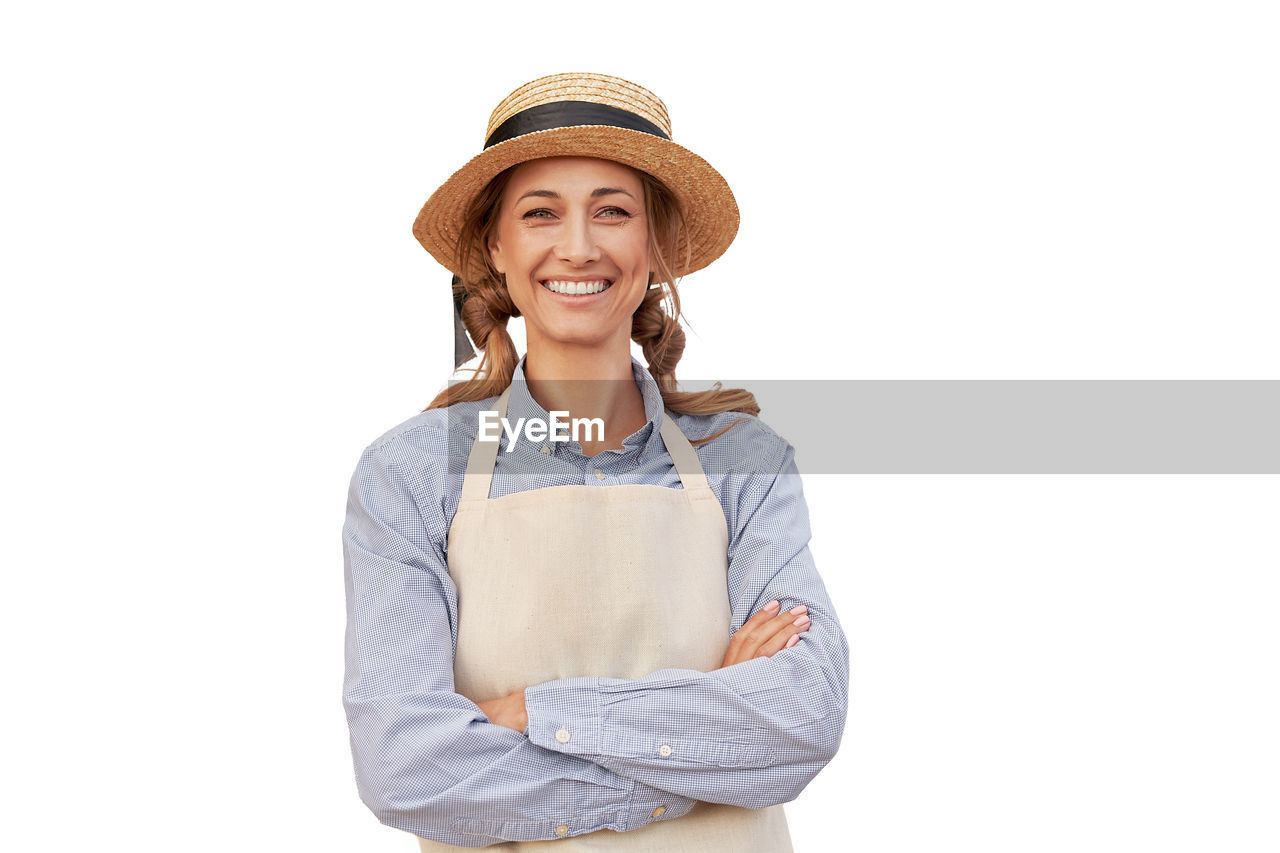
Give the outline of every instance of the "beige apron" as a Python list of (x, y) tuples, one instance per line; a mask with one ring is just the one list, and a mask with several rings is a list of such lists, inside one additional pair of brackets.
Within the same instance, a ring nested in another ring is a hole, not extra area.
[[(710, 671), (720, 667), (729, 643), (731, 615), (727, 592), (727, 524), (693, 449), (668, 413), (662, 418), (661, 436), (681, 478), (683, 490), (651, 485), (555, 486), (488, 498), (499, 442), (474, 442), (462, 493), (448, 536), (448, 567), (458, 590), (459, 624), (454, 669), (456, 691), (479, 703), (547, 681), (580, 676), (638, 678), (665, 667)], [(758, 810), (699, 801), (687, 815), (653, 821), (628, 833), (605, 829), (557, 840), (500, 843), (485, 850), (616, 851), (666, 853), (787, 853), (793, 850), (782, 804)], [(462, 848), (419, 838), (422, 851), (441, 853)], [(506, 416), (509, 387), (497, 401), (499, 416)], [(565, 814), (565, 826), (573, 824), (574, 814)]]

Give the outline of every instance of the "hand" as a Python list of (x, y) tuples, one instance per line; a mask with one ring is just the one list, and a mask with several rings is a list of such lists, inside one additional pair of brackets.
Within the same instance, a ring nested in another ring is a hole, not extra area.
[(784, 648), (789, 648), (801, 640), (798, 634), (809, 629), (811, 622), (804, 605), (800, 605), (788, 611), (779, 613), (780, 603), (775, 599), (751, 617), (733, 636), (721, 667), (760, 657), (769, 657)]
[(493, 723), (507, 727), (523, 734), (528, 725), (528, 720), (523, 689), (499, 698), (476, 703), (489, 719)]

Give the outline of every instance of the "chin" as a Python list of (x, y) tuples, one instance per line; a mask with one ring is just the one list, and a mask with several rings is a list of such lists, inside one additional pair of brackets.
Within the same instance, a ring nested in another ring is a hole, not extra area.
[(566, 346), (590, 348), (598, 347), (603, 348), (616, 338), (618, 329), (583, 328), (561, 327), (550, 329), (541, 329), (538, 336), (544, 343), (554, 346)]
[(544, 341), (550, 344), (555, 345), (589, 348), (603, 348), (610, 342), (610, 335), (569, 334), (543, 336)]

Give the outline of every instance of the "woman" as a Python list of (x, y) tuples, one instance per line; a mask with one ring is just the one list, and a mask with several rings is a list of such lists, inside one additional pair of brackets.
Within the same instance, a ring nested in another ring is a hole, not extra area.
[[(791, 447), (758, 419), (753, 397), (744, 391), (678, 392), (673, 371), (683, 348), (676, 280), (723, 254), (738, 229), (737, 206), (725, 181), (704, 160), (672, 142), (663, 103), (642, 87), (605, 75), (566, 74), (537, 79), (512, 93), (492, 114), (484, 150), (433, 194), (415, 222), (414, 234), (455, 276), (455, 301), (466, 328), (485, 352), (477, 374), (368, 446), (353, 476), (344, 535), (348, 612), (345, 702), (360, 796), (383, 823), (418, 835), (422, 851), (495, 845), (520, 851), (558, 840), (558, 849), (652, 851), (790, 851), (783, 803), (794, 798), (837, 751), (847, 710), (847, 644), (808, 551), (808, 520)], [(509, 317), (524, 317), (529, 351), (519, 360), (505, 327)], [(603, 429), (564, 442), (557, 423), (597, 419)], [(632, 339), (642, 346), (648, 370), (629, 354)]]

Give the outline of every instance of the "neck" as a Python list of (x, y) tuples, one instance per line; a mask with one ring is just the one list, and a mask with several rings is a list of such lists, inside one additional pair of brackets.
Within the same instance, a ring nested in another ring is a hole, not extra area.
[(547, 411), (568, 411), (570, 417), (599, 418), (604, 420), (606, 437), (624, 438), (645, 422), (646, 418), (642, 396), (634, 378), (629, 346), (615, 346), (604, 352), (597, 348), (541, 347), (531, 340), (523, 369), (530, 395)]

